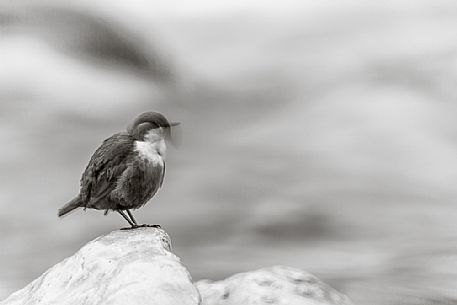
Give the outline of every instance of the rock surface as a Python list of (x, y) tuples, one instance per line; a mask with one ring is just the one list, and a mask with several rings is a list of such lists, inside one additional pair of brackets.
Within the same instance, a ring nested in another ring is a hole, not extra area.
[(222, 281), (213, 282), (205, 280), (193, 284), (189, 273), (181, 263), (179, 258), (171, 252), (171, 242), (169, 236), (162, 229), (148, 228), (141, 228), (133, 230), (115, 231), (91, 241), (72, 256), (55, 265), (38, 278), (24, 288), (14, 293), (0, 304), (1, 305), (32, 305), (36, 304), (51, 305), (169, 305), (346, 305), (352, 304), (346, 297), (325, 284), (309, 273), (289, 267), (277, 266), (234, 275)]
[(30, 305), (35, 304), (54, 305), (114, 305), (137, 304), (146, 305), (150, 304), (159, 305), (196, 305), (200, 303), (199, 292), (192, 283), (190, 275), (177, 256), (171, 253), (170, 238), (163, 230), (152, 228), (140, 228), (135, 230), (115, 231), (105, 236), (100, 237), (88, 243), (72, 256), (57, 264), (24, 288), (14, 293), (0, 304), (1, 305)]
[(237, 274), (221, 281), (213, 282), (206, 280), (200, 281), (196, 283), (202, 297), (202, 305), (313, 305), (350, 305), (352, 304), (346, 296), (339, 293), (335, 290), (322, 282), (314, 276), (301, 270), (282, 266), (275, 266), (250, 272)]

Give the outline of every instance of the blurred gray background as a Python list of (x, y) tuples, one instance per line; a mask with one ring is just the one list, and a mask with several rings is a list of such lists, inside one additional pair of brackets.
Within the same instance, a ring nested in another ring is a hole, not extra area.
[(108, 136), (125, 128), (140, 111), (156, 110), (183, 124), (177, 132), (179, 146), (169, 150), (166, 179), (162, 191), (145, 207), (135, 213), (139, 222), (160, 223), (172, 236), (175, 250), (196, 280), (203, 278), (221, 279), (233, 273), (280, 263), (308, 270), (349, 296), (355, 304), (388, 305), (456, 304), (457, 300), (457, 118), (457, 3), (453, 1), (305, 1), (147, 1), (67, 1), (48, 1), (0, 1), (0, 299), (8, 296), (95, 237), (126, 225), (120, 215), (81, 210), (63, 219), (56, 218), (57, 209), (78, 193), (80, 175), (94, 150)]

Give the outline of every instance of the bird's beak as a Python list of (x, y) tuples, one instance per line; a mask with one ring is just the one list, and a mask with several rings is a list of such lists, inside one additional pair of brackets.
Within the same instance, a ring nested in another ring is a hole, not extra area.
[(177, 126), (181, 124), (180, 122), (172, 122), (170, 123), (169, 124), (169, 128), (167, 128), (167, 132), (166, 137), (171, 144), (175, 147), (179, 146), (179, 141), (180, 143), (179, 136), (179, 131), (178, 134), (178, 138), (176, 132), (173, 132), (173, 136), (172, 137), (171, 127)]

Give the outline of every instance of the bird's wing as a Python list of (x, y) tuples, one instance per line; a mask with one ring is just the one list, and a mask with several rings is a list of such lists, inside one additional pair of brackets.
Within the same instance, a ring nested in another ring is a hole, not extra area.
[(117, 180), (127, 168), (128, 164), (128, 159), (132, 154), (134, 141), (132, 137), (126, 133), (117, 133), (104, 141), (100, 147), (96, 151), (91, 158), (81, 178), (81, 197), (86, 205), (94, 203), (104, 199), (116, 186)]

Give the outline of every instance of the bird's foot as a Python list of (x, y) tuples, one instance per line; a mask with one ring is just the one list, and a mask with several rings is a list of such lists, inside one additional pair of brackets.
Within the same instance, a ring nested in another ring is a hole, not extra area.
[(150, 227), (157, 228), (161, 228), (161, 225), (157, 224), (149, 225), (151, 224), (144, 224), (136, 226), (139, 227)]
[(149, 227), (160, 228), (162, 227), (158, 224), (151, 225), (147, 224), (143, 224), (141, 225), (136, 225), (129, 227), (119, 229), (122, 230), (129, 230), (145, 227)]

